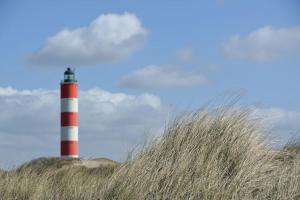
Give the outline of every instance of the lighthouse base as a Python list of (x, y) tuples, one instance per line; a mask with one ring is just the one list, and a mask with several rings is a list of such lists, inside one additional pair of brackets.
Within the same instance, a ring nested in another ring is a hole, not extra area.
[(63, 159), (67, 159), (78, 158), (78, 155), (62, 155), (61, 158)]

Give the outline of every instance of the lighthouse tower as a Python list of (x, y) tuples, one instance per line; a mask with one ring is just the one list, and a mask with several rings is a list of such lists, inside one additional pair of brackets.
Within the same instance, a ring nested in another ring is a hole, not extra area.
[(61, 83), (61, 148), (61, 158), (78, 158), (78, 86), (74, 71), (68, 68), (64, 73), (64, 79)]

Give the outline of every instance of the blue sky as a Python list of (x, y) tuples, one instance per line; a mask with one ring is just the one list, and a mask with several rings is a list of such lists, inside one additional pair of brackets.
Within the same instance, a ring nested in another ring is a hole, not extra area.
[[(88, 137), (83, 135), (82, 154), (87, 157), (104, 156), (120, 160), (124, 157), (124, 149), (128, 150), (143, 140), (143, 133), (152, 127), (156, 132), (173, 109), (197, 108), (210, 100), (223, 95), (243, 93), (242, 103), (252, 106), (263, 116), (273, 122), (272, 126), (281, 132), (275, 135), (285, 139), (293, 132), (300, 130), (297, 120), (300, 119), (300, 86), (299, 82), (300, 67), (300, 3), (296, 0), (262, 1), (258, 0), (250, 1), (225, 0), (207, 1), (55, 1), (39, 1), (35, 0), (21, 1), (0, 0), (0, 96), (2, 113), (8, 113), (10, 118), (0, 117), (0, 136), (9, 142), (0, 144), (0, 152), (7, 155), (0, 158), (0, 165), (12, 166), (20, 161), (13, 157), (17, 152), (9, 154), (21, 138), (32, 142), (30, 137), (39, 138), (29, 147), (24, 145), (20, 147), (24, 153), (21, 160), (31, 159), (37, 156), (55, 156), (57, 152), (55, 142), (59, 134), (56, 111), (58, 111), (59, 101), (57, 92), (64, 68), (70, 65), (75, 68), (83, 95), (94, 95), (100, 101), (92, 101), (96, 106), (89, 108), (90, 98), (84, 96), (80, 109), (83, 113), (81, 121), (83, 132), (90, 132)], [(45, 134), (55, 147), (50, 151), (46, 149), (36, 154), (35, 145), (39, 145), (44, 136), (27, 133), (34, 127), (45, 130)], [(17, 130), (8, 126), (8, 122), (17, 119), (23, 121), (18, 113), (20, 109), (27, 113), (28, 121), (22, 130)], [(102, 127), (95, 126), (89, 130), (83, 122), (89, 123), (90, 119), (89, 109), (97, 109), (95, 116), (107, 123)], [(43, 115), (34, 113), (48, 107), (55, 111), (39, 121), (45, 126), (34, 124), (33, 115)], [(139, 124), (130, 125), (123, 136), (117, 134), (113, 137), (104, 137), (115, 131), (114, 126), (123, 129), (129, 119)], [(96, 154), (92, 148), (96, 138), (100, 140), (102, 146)], [(142, 113), (146, 119), (138, 122), (137, 117), (131, 117), (132, 113)], [(108, 102), (113, 104), (113, 112), (103, 105)], [(15, 105), (8, 102), (20, 101), (18, 111)], [(156, 121), (149, 120), (159, 114)], [(36, 104), (46, 106), (37, 109)], [(122, 116), (115, 120), (115, 115)], [(121, 140), (127, 140), (124, 145)], [(56, 126), (52, 131), (51, 125)], [(45, 95), (44, 99), (38, 95)]]

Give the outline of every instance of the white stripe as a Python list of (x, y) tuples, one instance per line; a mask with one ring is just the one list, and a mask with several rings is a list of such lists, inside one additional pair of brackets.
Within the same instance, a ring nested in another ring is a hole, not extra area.
[(62, 155), (61, 158), (66, 159), (74, 158), (78, 158), (78, 155)]
[(76, 98), (62, 98), (61, 101), (61, 112), (78, 112), (78, 99)]
[(76, 126), (63, 126), (65, 127), (61, 127), (61, 141), (78, 141), (78, 127)]

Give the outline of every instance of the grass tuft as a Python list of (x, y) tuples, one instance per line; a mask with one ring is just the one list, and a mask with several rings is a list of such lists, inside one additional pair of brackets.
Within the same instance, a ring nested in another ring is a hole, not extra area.
[(264, 131), (250, 116), (248, 112), (230, 109), (220, 109), (211, 111), (204, 110), (178, 119), (166, 129), (164, 134), (142, 150), (136, 157), (121, 164), (102, 159), (97, 160), (102, 162), (97, 167), (89, 168), (84, 165), (80, 164), (81, 160), (63, 160), (56, 158), (45, 158), (34, 160), (10, 171), (0, 171), (0, 199), (109, 199), (213, 199), (288, 199), (300, 199), (300, 147), (299, 142), (290, 143), (280, 151), (274, 151), (267, 146), (264, 141)]

